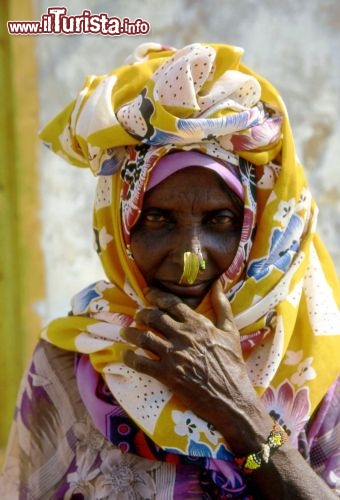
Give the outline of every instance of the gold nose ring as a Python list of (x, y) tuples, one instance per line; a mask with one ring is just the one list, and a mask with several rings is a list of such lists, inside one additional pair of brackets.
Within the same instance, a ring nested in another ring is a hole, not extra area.
[(200, 242), (196, 235), (192, 240), (192, 251), (184, 252), (183, 257), (183, 272), (178, 284), (187, 284), (192, 285), (196, 281), (199, 271), (205, 269), (206, 263), (204, 259), (202, 254)]

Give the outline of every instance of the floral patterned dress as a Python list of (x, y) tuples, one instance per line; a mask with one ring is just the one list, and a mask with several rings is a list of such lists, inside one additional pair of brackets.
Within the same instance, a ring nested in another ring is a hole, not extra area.
[[(216, 498), (214, 491), (208, 492), (204, 485), (200, 466), (193, 464), (172, 463), (144, 458), (124, 450), (124, 434), (128, 443), (129, 425), (117, 417), (124, 414), (112, 402), (104, 401), (109, 393), (102, 382), (98, 386), (97, 396), (110, 411), (109, 420), (119, 423), (116, 427), (121, 436), (120, 446), (113, 445), (95, 426), (81, 398), (76, 375), (77, 355), (40, 341), (34, 354), (31, 365), (22, 383), (11, 434), (5, 466), (0, 481), (1, 498), (5, 500), (46, 499), (109, 499), (113, 500), (150, 499), (184, 499)], [(276, 408), (275, 417), (289, 422), (292, 434), (299, 432), (296, 444), (314, 469), (334, 490), (339, 479), (340, 450), (338, 434), (340, 426), (339, 409), (340, 384), (332, 387), (306, 427), (300, 429), (306, 411), (304, 393), (294, 395), (288, 383), (282, 385), (276, 394), (271, 390), (266, 392), (263, 401), (267, 408)], [(230, 467), (230, 483), (235, 485), (235, 493), (230, 492), (225, 498), (252, 498), (250, 484), (240, 487), (241, 476)], [(285, 400), (284, 413), (280, 415), (280, 405)]]

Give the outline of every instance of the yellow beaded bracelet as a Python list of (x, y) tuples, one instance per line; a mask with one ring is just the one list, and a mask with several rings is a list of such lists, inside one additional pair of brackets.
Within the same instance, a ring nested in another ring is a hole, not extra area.
[(286, 442), (288, 438), (287, 434), (283, 428), (275, 421), (274, 422), (273, 427), (268, 437), (266, 442), (262, 445), (260, 450), (245, 457), (236, 458), (237, 463), (241, 466), (242, 470), (247, 474), (251, 474), (255, 470), (261, 467), (264, 463), (268, 463), (269, 460), (274, 451), (282, 446)]

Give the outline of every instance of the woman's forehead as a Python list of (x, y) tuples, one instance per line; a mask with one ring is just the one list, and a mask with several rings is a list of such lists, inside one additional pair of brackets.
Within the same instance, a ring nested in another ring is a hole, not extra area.
[(206, 207), (213, 210), (214, 208), (224, 204), (227, 206), (234, 205), (235, 201), (228, 188), (221, 177), (213, 171), (202, 167), (192, 166), (175, 173), (168, 177), (145, 194), (143, 205), (144, 208), (156, 205), (161, 208), (170, 209), (180, 209), (183, 204), (194, 203), (198, 206)]

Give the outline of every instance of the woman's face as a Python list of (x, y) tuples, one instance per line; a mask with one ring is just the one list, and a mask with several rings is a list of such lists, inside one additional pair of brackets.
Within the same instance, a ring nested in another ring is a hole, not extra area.
[[(191, 307), (196, 308), (212, 284), (231, 264), (237, 250), (240, 238), (243, 216), (243, 206), (241, 201), (230, 193), (223, 180), (213, 171), (193, 166), (184, 169), (170, 176), (145, 194), (143, 208), (138, 222), (131, 232), (131, 249), (136, 263), (149, 286), (155, 286), (178, 296)], [(193, 285), (180, 285), (179, 281), (183, 271), (183, 253), (192, 250), (192, 240), (196, 235), (199, 239), (206, 264), (205, 270), (200, 271)]]

